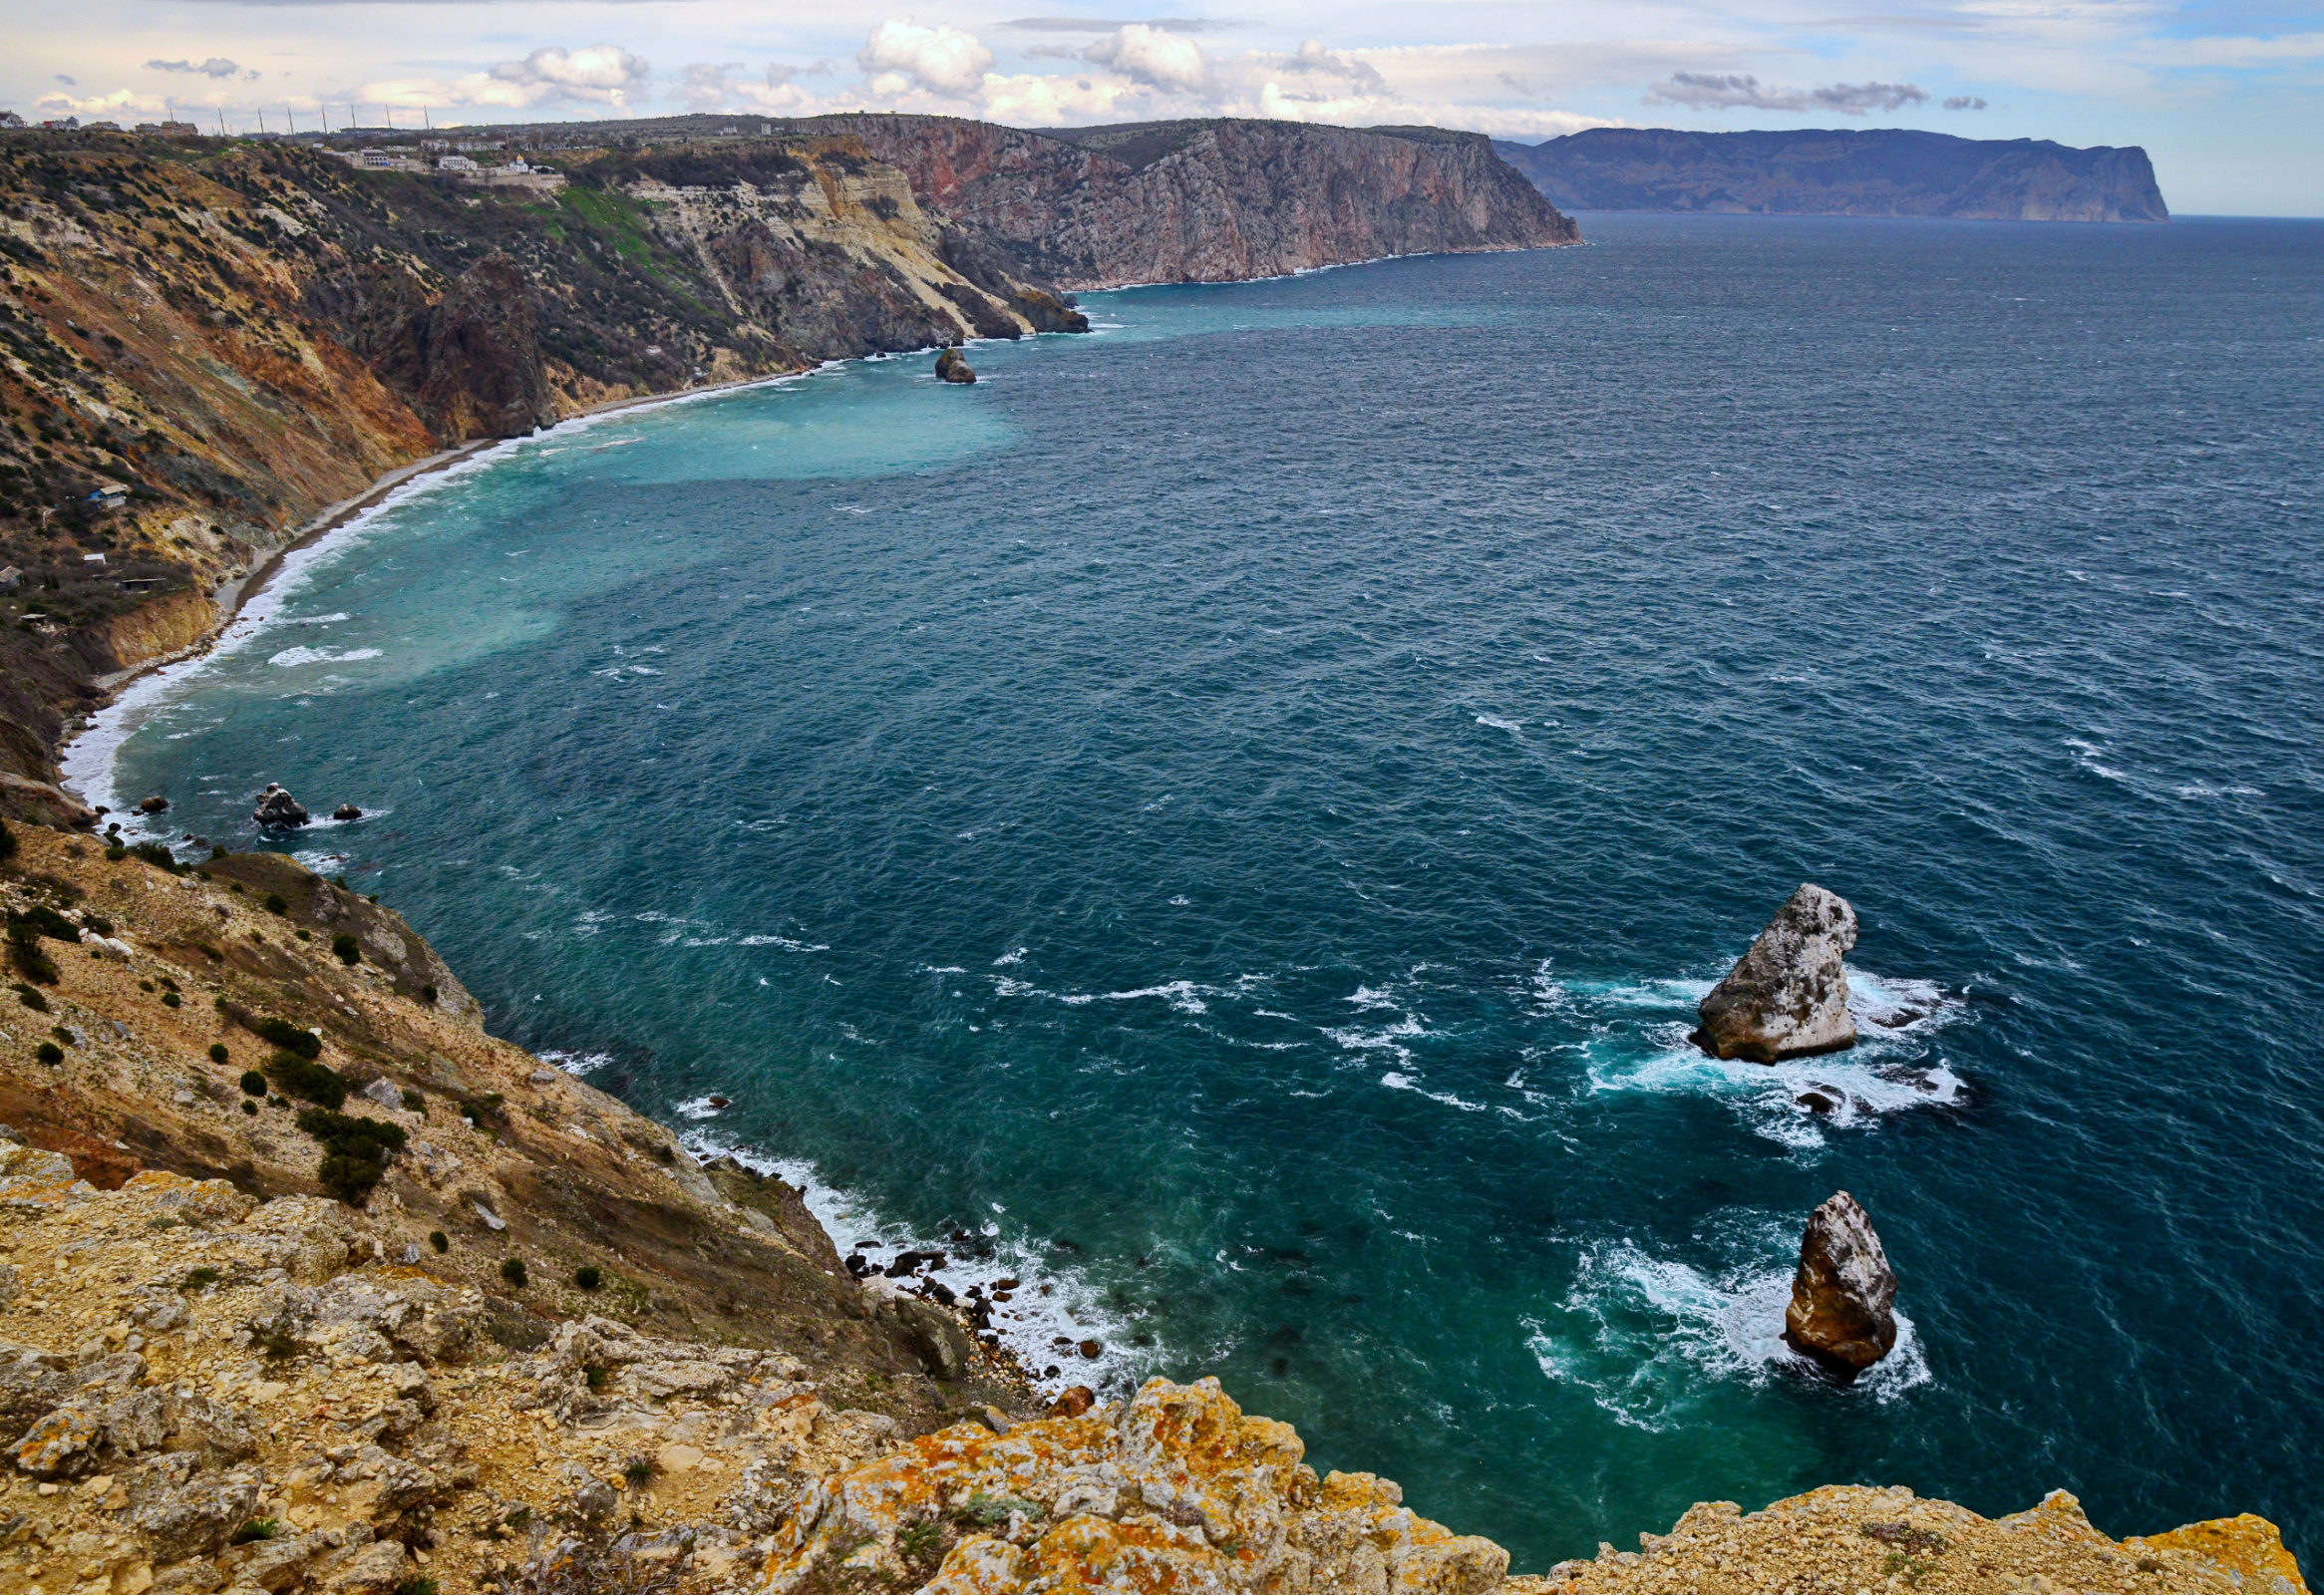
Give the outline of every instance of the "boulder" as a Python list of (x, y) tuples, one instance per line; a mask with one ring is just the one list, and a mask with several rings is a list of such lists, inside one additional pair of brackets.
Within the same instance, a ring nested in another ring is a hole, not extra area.
[(332, 817), (336, 820), (353, 820), (363, 817), (363, 811), (359, 806), (349, 802), (343, 802), (333, 810)]
[(143, 799), (137, 806), (140, 812), (152, 814), (166, 811), (169, 806), (168, 800), (161, 795), (154, 795)]
[(282, 828), (294, 828), (309, 823), (309, 811), (278, 784), (269, 783), (258, 798), (252, 817), (261, 825)]
[(974, 384), (977, 380), (977, 376), (957, 347), (947, 347), (940, 352), (935, 365), (935, 375), (944, 382), (962, 384)]
[(1897, 1332), (1892, 1308), (1897, 1282), (1865, 1212), (1849, 1193), (1840, 1191), (1815, 1210), (1806, 1229), (1784, 1333), (1786, 1343), (1842, 1381), (1850, 1380), (1885, 1357), (1894, 1346)]
[(1835, 894), (1813, 884), (1802, 884), (1778, 912), (1737, 965), (1697, 1007), (1701, 1025), (1691, 1039), (1712, 1056), (1771, 1064), (1781, 1059), (1840, 1051), (1855, 1045), (1856, 1029), (1847, 1007), (1848, 993), (1843, 958), (1857, 940), (1857, 919), (1851, 907)]
[(0, 770), (0, 817), (64, 829), (88, 829), (95, 825), (101, 813), (52, 784)]

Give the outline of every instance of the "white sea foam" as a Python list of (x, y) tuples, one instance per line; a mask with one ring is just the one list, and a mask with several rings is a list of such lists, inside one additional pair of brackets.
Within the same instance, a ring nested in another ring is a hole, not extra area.
[(550, 1050), (536, 1054), (541, 1060), (575, 1077), (583, 1077), (614, 1062), (610, 1053), (585, 1053), (561, 1050)]
[(1695, 1022), (1694, 1008), (1715, 982), (1677, 979), (1557, 989), (1585, 1024), (1598, 1015), (1608, 1021), (1583, 1045), (1585, 1090), (1592, 1094), (1634, 1092), (1715, 1096), (1729, 1101), (1754, 1131), (1798, 1151), (1813, 1151), (1826, 1144), (1827, 1130), (1864, 1126), (1887, 1115), (1962, 1102), (1966, 1083), (1940, 1061), (1926, 1061), (1928, 1039), (1967, 1013), (1966, 1004), (1929, 981), (1881, 976), (1850, 967), (1850, 1012), (1858, 1022), (1859, 1045), (1842, 1053), (1764, 1064), (1711, 1058), (1688, 1039)]
[(1489, 714), (1479, 714), (1474, 717), (1476, 722), (1481, 725), (1513, 733), (1522, 730), (1523, 722), (1510, 720)]
[[(403, 480), (329, 531), (283, 553), (267, 583), (201, 655), (153, 669), (125, 686), (63, 751), (58, 762), (64, 786), (87, 801), (118, 812), (125, 808), (116, 783), (119, 754), (130, 738), (189, 682), (217, 668), (224, 659), (247, 648), (279, 624), (332, 624), (352, 617), (344, 613), (302, 617), (283, 613), (317, 572), (382, 529), (396, 510), (515, 456), (564, 443), (614, 418), (614, 411), (563, 420), (547, 432), (500, 442), (429, 473)], [(644, 411), (722, 399), (750, 389), (788, 386), (838, 368), (840, 361), (826, 361), (813, 370), (663, 397), (623, 407), (618, 414), (631, 418)], [(124, 834), (134, 839), (159, 834), (134, 815), (123, 813)]]
[[(1022, 1360), (1045, 1392), (1083, 1383), (1110, 1394), (1127, 1395), (1148, 1371), (1154, 1357), (1130, 1345), (1130, 1328), (1106, 1310), (1100, 1290), (1078, 1269), (1057, 1264), (1042, 1244), (989, 1219), (973, 1225), (977, 1237), (968, 1243), (917, 1236), (909, 1227), (886, 1218), (863, 1198), (829, 1185), (812, 1162), (767, 1156), (709, 1129), (689, 1129), (680, 1136), (689, 1151), (706, 1161), (724, 1154), (806, 1190), (806, 1205), (842, 1255), (859, 1252), (873, 1269), (884, 1270), (904, 1250), (941, 1252), (947, 1261), (940, 1269), (919, 1268), (914, 1278), (936, 1279), (964, 1300), (971, 1283), (990, 1291), (996, 1280), (1013, 1277), (1020, 1282), (1008, 1303), (995, 1305), (991, 1330)], [(1076, 1348), (1085, 1340), (1098, 1340), (1102, 1349), (1097, 1359), (1084, 1358)], [(990, 1211), (1006, 1216), (1002, 1203), (990, 1202)], [(975, 1257), (978, 1247), (989, 1248), (990, 1256)]]
[(331, 663), (354, 662), (381, 657), (381, 650), (374, 648), (361, 648), (342, 651), (299, 646), (283, 650), (269, 657), (268, 663), (273, 666), (290, 668), (317, 663)]
[(1748, 1226), (1741, 1259), (1709, 1273), (1683, 1260), (1654, 1254), (1626, 1239), (1590, 1246), (1579, 1258), (1574, 1284), (1556, 1312), (1526, 1320), (1527, 1344), (1545, 1378), (1585, 1390), (1594, 1403), (1624, 1425), (1658, 1433), (1672, 1433), (1692, 1423), (1703, 1400), (1720, 1384), (1764, 1385), (1780, 1377), (1809, 1381), (1840, 1400), (1892, 1401), (1932, 1378), (1911, 1320), (1897, 1314), (1898, 1341), (1887, 1358), (1846, 1388), (1829, 1383), (1781, 1340), (1798, 1245), (1793, 1224), (1770, 1218)]

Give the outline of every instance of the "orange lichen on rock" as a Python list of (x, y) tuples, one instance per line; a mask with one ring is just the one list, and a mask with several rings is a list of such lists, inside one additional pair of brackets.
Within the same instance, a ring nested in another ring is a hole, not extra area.
[(1181, 1386), (1156, 1378), (1127, 1403), (1095, 1405), (1086, 1415), (1013, 1425), (1004, 1436), (967, 1424), (921, 1437), (832, 1481), (788, 1524), (767, 1567), (767, 1588), (785, 1595), (832, 1564), (925, 1581), (951, 1595), (1110, 1590), (1194, 1595), (1345, 1589), (1363, 1595), (1482, 1595), (1503, 1581), (1508, 1554), (1488, 1540), (1458, 1535), (1403, 1508), (1398, 1486), (1367, 1474), (1314, 1474), (1295, 1431), (1275, 1421), (1245, 1416), (1212, 1378)]

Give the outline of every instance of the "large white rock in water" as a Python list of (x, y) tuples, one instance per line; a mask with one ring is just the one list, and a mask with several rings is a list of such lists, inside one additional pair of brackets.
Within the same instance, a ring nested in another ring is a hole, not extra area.
[(1866, 1213), (1850, 1194), (1841, 1190), (1814, 1211), (1805, 1233), (1784, 1334), (1787, 1343), (1844, 1381), (1877, 1363), (1894, 1347), (1897, 1331), (1892, 1308), (1897, 1283)]
[(1772, 1064), (1779, 1059), (1839, 1051), (1855, 1045), (1856, 1029), (1849, 1011), (1844, 956), (1857, 942), (1857, 917), (1841, 897), (1812, 883), (1800, 886), (1733, 969), (1697, 1007), (1701, 1024), (1692, 1039), (1713, 1056)]

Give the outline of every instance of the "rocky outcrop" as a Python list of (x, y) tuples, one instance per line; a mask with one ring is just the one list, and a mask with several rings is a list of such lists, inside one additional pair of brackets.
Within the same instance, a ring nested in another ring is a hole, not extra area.
[(1835, 1376), (1849, 1380), (1880, 1361), (1894, 1348), (1897, 1332), (1893, 1309), (1897, 1282), (1865, 1211), (1849, 1193), (1841, 1190), (1817, 1208), (1806, 1229), (1784, 1332), (1785, 1342)]
[(2076, 149), (2036, 140), (1979, 141), (1910, 130), (1817, 130), (1723, 133), (1608, 128), (1589, 130), (1531, 146), (1497, 142), (1494, 150), (1559, 205), (1586, 210), (1641, 210), (1898, 216), (2039, 221), (2166, 221), (2169, 215), (2143, 148)]
[(1250, 1592), (1317, 1589), (1364, 1595), (1486, 1595), (1502, 1584), (1509, 1555), (1492, 1541), (1457, 1534), (1404, 1508), (1400, 1486), (1370, 1474), (1333, 1472), (1319, 1479), (1289, 1426), (1245, 1415), (1212, 1378), (1181, 1386), (1155, 1378), (1128, 1402), (1090, 1406), (1080, 1415), (1022, 1424), (964, 1425), (933, 1434), (827, 1481), (778, 1534), (763, 1588), (785, 1595), (839, 1567), (862, 1569), (901, 1589), (917, 1586), (951, 1595), (1078, 1590)]
[(294, 828), (308, 824), (310, 817), (309, 812), (288, 791), (270, 782), (257, 798), (252, 818), (263, 826), (279, 828)]
[(1418, 128), (1342, 129), (1287, 122), (1228, 119), (1029, 132), (959, 119), (917, 116), (818, 118), (804, 127), (842, 129), (860, 138), (872, 155), (904, 171), (921, 205), (1004, 246), (1026, 271), (1079, 289), (1136, 283), (1240, 280), (1393, 255), (1543, 247), (1578, 242), (1577, 226), (1499, 159), (1484, 136)]
[(1803, 884), (1778, 912), (1737, 965), (1699, 1005), (1700, 1027), (1691, 1038), (1712, 1056), (1765, 1063), (1843, 1050), (1854, 1045), (1857, 1030), (1849, 1013), (1844, 954), (1856, 944), (1857, 924), (1853, 910), (1841, 897), (1814, 884)]
[(1979, 1595), (1996, 1590), (2028, 1595), (2065, 1595), (2069, 1592), (2144, 1589), (2178, 1595), (2306, 1595), (2306, 1587), (2272, 1523), (2250, 1516), (2196, 1524), (2161, 1535), (2116, 1541), (2092, 1525), (2075, 1496), (2058, 1490), (2025, 1511), (1990, 1519), (1948, 1501), (1918, 1498), (1909, 1487), (1825, 1486), (1748, 1513), (1733, 1501), (1698, 1502), (1665, 1534), (1641, 1533), (1637, 1552), (1602, 1544), (1594, 1560), (1560, 1563), (1543, 1581), (1511, 1579), (1507, 1589), (1530, 1585), (1527, 1595), (1651, 1595), (1665, 1591), (1912, 1591), (1914, 1595)]
[(948, 347), (939, 352), (934, 369), (934, 375), (943, 382), (958, 384), (974, 384), (978, 378), (958, 348)]

